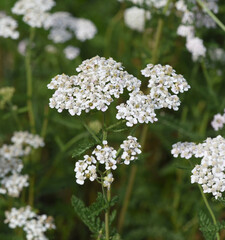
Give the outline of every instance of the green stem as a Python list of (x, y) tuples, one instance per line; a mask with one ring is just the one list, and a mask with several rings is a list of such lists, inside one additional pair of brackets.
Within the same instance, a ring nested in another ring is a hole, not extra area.
[(197, 0), (198, 3), (206, 12), (215, 22), (224, 32), (225, 30), (225, 25), (214, 15), (212, 11), (208, 9), (206, 5), (200, 0)]
[(48, 119), (49, 107), (47, 106), (45, 106), (44, 113), (44, 118), (42, 126), (41, 135), (42, 138), (45, 138), (47, 130), (48, 123)]
[[(205, 195), (203, 191), (201, 186), (198, 184), (198, 186), (200, 190), (202, 197), (207, 208), (211, 216), (212, 220), (215, 226), (216, 224), (217, 226), (217, 222), (214, 214), (211, 208)], [(218, 232), (217, 231), (216, 236), (217, 240), (220, 240), (220, 236)]]
[(29, 180), (29, 189), (28, 204), (31, 206), (33, 206), (34, 200), (34, 187), (35, 177), (33, 176), (31, 176)]
[(91, 127), (90, 129), (88, 125), (84, 123), (83, 125), (90, 134), (96, 141), (97, 143), (101, 143), (101, 141), (92, 130)]
[[(110, 209), (108, 208), (105, 214), (105, 240), (109, 240), (110, 235), (109, 230), (109, 219)], [(110, 188), (108, 188), (107, 191), (107, 202), (109, 203), (111, 199), (111, 195)]]
[(29, 119), (30, 129), (32, 133), (35, 133), (35, 121), (33, 109), (32, 98), (32, 77), (31, 60), (31, 49), (34, 37), (34, 28), (30, 28), (30, 36), (29, 41), (26, 52), (25, 61), (26, 70), (27, 86), (27, 99), (28, 115)]

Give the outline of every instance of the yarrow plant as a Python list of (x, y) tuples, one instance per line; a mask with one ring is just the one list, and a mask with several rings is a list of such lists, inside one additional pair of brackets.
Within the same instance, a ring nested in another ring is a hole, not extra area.
[[(125, 119), (127, 127), (131, 127), (135, 124), (153, 122), (157, 120), (156, 115), (154, 111), (164, 107), (177, 110), (180, 104), (177, 94), (181, 92), (188, 91), (190, 87), (182, 75), (178, 75), (172, 67), (168, 65), (165, 66), (149, 64), (141, 72), (144, 76), (150, 78), (146, 95), (141, 90), (141, 81), (124, 70), (121, 63), (117, 62), (111, 58), (107, 59), (102, 57), (97, 56), (90, 59), (85, 60), (77, 68), (78, 75), (69, 76), (64, 74), (55, 76), (47, 87), (56, 91), (50, 99), (49, 107), (57, 109), (59, 113), (65, 109), (72, 115), (80, 115), (84, 111), (87, 113), (94, 109), (106, 112), (112, 102), (123, 94), (126, 88), (130, 93), (127, 102), (121, 104), (116, 107), (118, 111), (116, 117), (118, 120)], [(130, 135), (123, 141), (118, 150), (108, 144), (107, 137), (107, 127), (102, 128), (102, 141), (95, 135), (93, 131), (86, 126), (86, 128), (98, 143), (90, 155), (84, 155), (82, 159), (76, 162), (74, 170), (77, 184), (83, 185), (86, 179), (99, 182), (102, 186), (107, 188), (107, 193), (105, 197), (107, 204), (110, 204), (111, 198), (111, 186), (114, 180), (113, 172), (117, 169), (118, 165), (123, 164), (128, 165), (133, 161), (138, 159), (138, 156), (141, 152), (141, 145), (138, 143), (137, 138)], [(105, 239), (110, 240), (109, 221), (109, 209), (107, 209), (105, 215)], [(97, 236), (102, 230), (95, 230), (88, 225)], [(77, 209), (76, 205), (78, 200), (73, 196), (74, 206)]]

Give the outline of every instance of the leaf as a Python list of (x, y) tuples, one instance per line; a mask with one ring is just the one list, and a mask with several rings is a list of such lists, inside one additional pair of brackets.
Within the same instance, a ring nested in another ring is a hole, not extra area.
[(199, 211), (199, 216), (200, 230), (202, 233), (205, 239), (206, 240), (214, 240), (216, 238), (216, 234), (219, 230), (219, 227), (211, 222), (211, 221), (206, 214), (202, 211), (200, 213)]

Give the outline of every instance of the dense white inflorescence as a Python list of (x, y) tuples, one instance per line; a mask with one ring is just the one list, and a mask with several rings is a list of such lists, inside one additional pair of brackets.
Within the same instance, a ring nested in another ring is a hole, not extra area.
[(9, 145), (4, 144), (0, 149), (0, 185), (1, 183), (0, 193), (4, 194), (8, 194), (10, 196), (14, 197), (18, 197), (20, 193), (23, 188), (28, 186), (28, 175), (20, 175), (23, 168), (23, 164), (21, 158), (30, 154), (32, 149), (32, 148), (36, 148), (43, 147), (44, 145), (43, 139), (37, 135), (35, 135), (25, 132), (19, 131), (21, 132), (15, 132), (11, 139), (13, 144)]
[(51, 8), (55, 5), (55, 1), (53, 0), (18, 0), (15, 4), (12, 9), (12, 12), (17, 15), (23, 15), (23, 18), (24, 22), (25, 22), (32, 27), (36, 27), (38, 28), (42, 27), (48, 16), (48, 15), (47, 11), (51, 10)]
[(5, 190), (4, 193), (12, 197), (19, 197), (19, 195), (23, 188), (29, 186), (28, 179), (29, 178), (28, 175), (22, 175), (15, 173), (12, 175), (11, 175), (8, 177), (3, 178), (1, 182), (2, 187), (1, 188)]
[(118, 120), (123, 119), (127, 120), (126, 121), (126, 125), (129, 127), (133, 127), (132, 126), (138, 123), (147, 123), (151, 122), (152, 123), (156, 121), (157, 121), (154, 104), (153, 103), (150, 96), (145, 94), (141, 91), (138, 92), (133, 92), (129, 94), (129, 98), (124, 105), (124, 103), (123, 103), (116, 107), (118, 111), (116, 117)]
[(135, 7), (127, 8), (124, 12), (124, 20), (126, 25), (130, 28), (134, 30), (136, 30), (140, 32), (143, 32), (145, 27), (145, 22), (151, 18), (151, 15), (149, 11), (145, 11), (144, 9), (133, 6)]
[(190, 159), (193, 156), (197, 158), (202, 158), (201, 162), (198, 166), (197, 164), (193, 170), (192, 169), (191, 183), (197, 183), (201, 185), (205, 193), (212, 193), (215, 198), (221, 197), (223, 192), (225, 191), (225, 139), (219, 135), (215, 138), (207, 138), (204, 142), (200, 144), (196, 144), (191, 142), (185, 142), (183, 143), (179, 142), (173, 145), (171, 153), (172, 153), (174, 157), (178, 157), (180, 154), (182, 158)]
[[(189, 10), (184, 0), (179, 0), (175, 5), (178, 11), (182, 12), (182, 21), (181, 19), (182, 24), (178, 27), (177, 32), (177, 34), (181, 36), (186, 37), (186, 48), (192, 55), (193, 62), (198, 60), (202, 57), (205, 57), (206, 53), (206, 49), (203, 43), (203, 40), (195, 36), (195, 31), (194, 26), (202, 26), (209, 27), (211, 26), (210, 22), (213, 24), (215, 24), (208, 15), (206, 15), (203, 11), (198, 8), (195, 0), (189, 0), (196, 6)], [(212, 11), (212, 7), (215, 11), (216, 9), (210, 3), (210, 1), (206, 1), (205, 5), (210, 5), (208, 6)], [(216, 1), (213, 0), (215, 5)]]
[(70, 77), (64, 74), (55, 76), (47, 87), (50, 89), (54, 89), (56, 90), (52, 97), (49, 104), (51, 108), (56, 108), (61, 113), (64, 109), (68, 110), (71, 115), (80, 115), (82, 111), (88, 112), (93, 109), (95, 109), (105, 112), (114, 98), (118, 98), (121, 95), (126, 87), (130, 92), (140, 88), (141, 81), (124, 71), (121, 63), (116, 62), (111, 58), (107, 59), (97, 56), (90, 59), (86, 60), (76, 69), (79, 74)]
[[(120, 147), (123, 152), (119, 160), (118, 152), (114, 148), (109, 146), (107, 141), (103, 141), (101, 145), (97, 145), (95, 149), (92, 152), (91, 156), (85, 155), (83, 160), (76, 161), (74, 172), (75, 171), (76, 182), (81, 185), (83, 185), (85, 180), (88, 179), (91, 181), (98, 179), (103, 181), (103, 186), (109, 188), (114, 179), (111, 171), (117, 169), (117, 164), (122, 163), (129, 165), (131, 161), (135, 160), (137, 159), (137, 155), (141, 153), (141, 145), (137, 142), (137, 138), (130, 136), (128, 136), (127, 140), (124, 140)], [(105, 175), (98, 177), (97, 173), (100, 165), (103, 165)]]
[(74, 37), (75, 35), (78, 40), (83, 41), (93, 38), (97, 32), (97, 28), (96, 27), (90, 20), (81, 18), (77, 18), (73, 17), (70, 13), (66, 12), (56, 12), (54, 13), (49, 15), (44, 23), (44, 28), (48, 30), (50, 30), (49, 39), (56, 43), (63, 43), (69, 40)]
[(146, 96), (142, 91), (130, 93), (130, 97), (126, 103), (126, 104), (123, 103), (117, 106), (118, 112), (116, 116), (117, 119), (127, 119), (127, 126), (131, 127), (135, 124), (140, 123), (145, 123), (157, 121), (155, 111), (156, 109), (167, 108), (175, 110), (178, 110), (180, 104), (180, 100), (177, 94), (188, 90), (190, 87), (182, 75), (178, 75), (172, 67), (168, 65), (164, 66), (157, 64), (159, 65), (148, 64), (146, 68), (141, 71), (144, 76), (150, 78), (148, 86), (149, 92)]
[(212, 126), (215, 131), (219, 131), (218, 130), (223, 128), (225, 124), (225, 111), (223, 115), (222, 115), (218, 113), (219, 114), (214, 115), (214, 117), (211, 123)]
[(80, 52), (80, 49), (76, 47), (71, 46), (67, 46), (64, 50), (64, 53), (67, 59), (72, 60), (79, 56)]
[(4, 223), (8, 224), (10, 228), (14, 229), (18, 227), (23, 228), (23, 229), (26, 233), (26, 239), (29, 240), (45, 240), (49, 239), (44, 234), (47, 230), (54, 229), (55, 229), (55, 226), (53, 222), (53, 218), (51, 217), (47, 217), (47, 215), (38, 215), (34, 212), (32, 211), (30, 206), (25, 206), (27, 207), (18, 208), (20, 209), (13, 208), (9, 211), (5, 212), (6, 219), (5, 219)]
[(0, 12), (0, 36), (7, 38), (18, 39), (19, 35), (19, 33), (16, 29), (18, 25), (16, 19), (15, 21), (12, 17), (8, 16), (2, 12)]
[(131, 161), (133, 161), (137, 159), (139, 154), (141, 153), (141, 145), (137, 142), (137, 138), (136, 137), (128, 136), (127, 140), (124, 140), (122, 144), (120, 146), (122, 150), (123, 148), (123, 154), (122, 152), (121, 159), (122, 159), (124, 164), (129, 165)]
[(187, 38), (186, 47), (188, 51), (192, 53), (192, 57), (193, 61), (197, 61), (200, 57), (205, 57), (206, 51), (206, 49), (203, 44), (203, 40), (197, 37), (193, 37), (195, 38)]

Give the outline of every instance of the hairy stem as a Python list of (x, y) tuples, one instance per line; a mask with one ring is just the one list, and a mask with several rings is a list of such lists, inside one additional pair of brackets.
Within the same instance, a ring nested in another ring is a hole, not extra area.
[(26, 52), (25, 61), (26, 72), (27, 84), (27, 101), (28, 113), (30, 128), (31, 132), (34, 133), (36, 132), (35, 127), (35, 121), (33, 108), (32, 97), (33, 90), (32, 87), (32, 78), (31, 59), (31, 49), (34, 37), (35, 31), (34, 33), (34, 28), (30, 28), (30, 34), (29, 41)]
[[(205, 204), (211, 216), (212, 220), (215, 226), (217, 223), (217, 222), (214, 214), (211, 208), (205, 195), (203, 191), (201, 186), (198, 184), (199, 189), (200, 191)], [(216, 234), (216, 239), (219, 240), (220, 240), (220, 236), (218, 232)]]
[[(110, 209), (108, 208), (105, 214), (105, 240), (109, 240), (110, 236), (109, 229), (109, 219)], [(111, 197), (110, 186), (107, 190), (107, 202), (109, 203), (111, 199)]]

